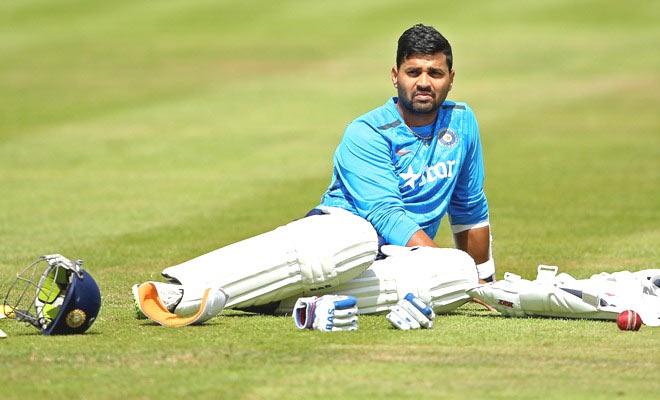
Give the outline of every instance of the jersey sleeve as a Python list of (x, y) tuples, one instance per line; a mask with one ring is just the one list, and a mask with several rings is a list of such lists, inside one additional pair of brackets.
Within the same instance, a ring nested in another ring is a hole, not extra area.
[(405, 245), (413, 234), (422, 228), (406, 214), (399, 189), (399, 180), (394, 168), (389, 141), (373, 128), (364, 122), (356, 121), (349, 125), (334, 156), (335, 172), (348, 193), (346, 197), (351, 200), (359, 215), (369, 221), (388, 244)]
[(478, 125), (475, 117), (472, 111), (468, 108), (468, 113), (466, 116), (466, 129), (468, 140), (465, 158), (457, 180), (456, 186), (450, 200), (448, 211), (452, 226), (470, 226), (483, 224), (488, 221), (489, 216), (488, 211), (488, 205), (484, 190), (484, 168), (481, 144)]

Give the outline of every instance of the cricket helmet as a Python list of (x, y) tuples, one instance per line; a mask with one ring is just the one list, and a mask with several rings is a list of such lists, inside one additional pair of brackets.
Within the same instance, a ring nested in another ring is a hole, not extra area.
[(4, 303), (11, 311), (12, 317), (19, 321), (24, 321), (37, 328), (45, 335), (81, 334), (91, 327), (98, 314), (101, 306), (101, 299), (99, 287), (90, 274), (82, 268), (82, 260), (72, 261), (58, 254), (42, 256), (19, 273), (16, 279), (7, 292)]

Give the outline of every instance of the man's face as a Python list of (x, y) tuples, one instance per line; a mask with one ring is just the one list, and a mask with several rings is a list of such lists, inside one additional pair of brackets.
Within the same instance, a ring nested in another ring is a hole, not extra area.
[(392, 82), (398, 91), (399, 104), (407, 111), (414, 114), (430, 114), (435, 113), (447, 96), (453, 82), (454, 72), (449, 70), (445, 54), (437, 53), (433, 55), (413, 55), (409, 57), (401, 64), (399, 68), (393, 67), (391, 73)]

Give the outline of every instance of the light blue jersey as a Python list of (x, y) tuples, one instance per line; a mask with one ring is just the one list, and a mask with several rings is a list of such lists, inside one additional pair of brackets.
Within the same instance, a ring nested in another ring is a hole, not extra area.
[(434, 126), (412, 130), (405, 124), (397, 109), (395, 96), (382, 106), (354, 120), (347, 128), (334, 156), (334, 166), (332, 182), (322, 198), (321, 205), (344, 208), (368, 220), (388, 244), (405, 245), (416, 231), (423, 229), (431, 238), (435, 237), (442, 217), (448, 212), (452, 225), (475, 225), (488, 220), (488, 205), (483, 189), (484, 171), (478, 125), (473, 112), (466, 104), (446, 101), (441, 106)]

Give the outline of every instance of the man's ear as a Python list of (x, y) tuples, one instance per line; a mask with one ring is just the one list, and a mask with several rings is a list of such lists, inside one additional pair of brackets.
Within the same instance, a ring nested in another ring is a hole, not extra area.
[(396, 88), (398, 84), (397, 79), (398, 71), (396, 65), (394, 65), (391, 70), (391, 78), (393, 86)]

